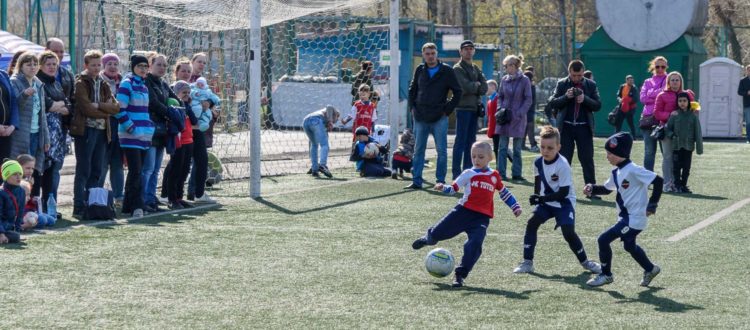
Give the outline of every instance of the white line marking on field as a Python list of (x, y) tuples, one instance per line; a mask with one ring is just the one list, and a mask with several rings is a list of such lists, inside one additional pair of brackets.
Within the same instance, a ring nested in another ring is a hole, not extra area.
[(668, 242), (675, 242), (679, 241), (700, 230), (718, 221), (749, 203), (750, 203), (750, 198), (746, 198), (737, 202), (726, 208), (697, 223), (692, 226), (685, 229), (681, 231), (675, 235), (667, 239)]
[[(287, 191), (275, 192), (277, 193), (263, 194), (261, 196), (262, 198), (269, 197), (284, 195), (315, 190), (331, 187), (339, 186), (369, 180), (375, 180), (371, 177), (366, 177), (364, 178), (356, 178), (349, 180), (335, 183), (326, 185), (317, 186), (295, 190)], [(433, 172), (436, 170), (434, 169), (423, 170), (423, 174)], [(411, 183), (411, 180), (401, 180), (401, 182), (406, 183)]]

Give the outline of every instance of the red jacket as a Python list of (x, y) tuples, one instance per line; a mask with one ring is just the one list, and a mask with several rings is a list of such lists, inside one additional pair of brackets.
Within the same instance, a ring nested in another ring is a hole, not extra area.
[(496, 124), (495, 113), (497, 110), (497, 101), (498, 99), (497, 94), (493, 94), (493, 97), (489, 98), (487, 103), (486, 110), (486, 115), (488, 119), (488, 124), (487, 137), (492, 138), (495, 134), (495, 128)]
[(663, 125), (667, 123), (670, 115), (673, 111), (677, 110), (677, 93), (684, 92), (688, 93), (691, 102), (695, 100), (694, 93), (690, 90), (685, 90), (676, 92), (669, 89), (666, 89), (657, 95), (655, 103), (654, 114), (655, 119), (659, 121), (659, 123)]

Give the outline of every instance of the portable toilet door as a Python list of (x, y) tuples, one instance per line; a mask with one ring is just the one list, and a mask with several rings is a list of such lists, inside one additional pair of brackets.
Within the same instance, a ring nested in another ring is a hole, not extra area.
[(737, 88), (742, 75), (742, 66), (729, 58), (717, 57), (700, 64), (700, 98), (701, 110), (699, 115), (703, 137), (732, 138), (740, 137), (742, 133), (741, 129), (742, 113), (742, 99), (737, 93)]

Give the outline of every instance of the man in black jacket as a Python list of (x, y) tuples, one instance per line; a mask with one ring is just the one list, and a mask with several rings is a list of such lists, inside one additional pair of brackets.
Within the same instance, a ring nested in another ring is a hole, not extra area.
[[(437, 46), (433, 43), (425, 43), (422, 48), (424, 63), (417, 67), (410, 85), (408, 104), (414, 118), (415, 150), (413, 161), (413, 182), (405, 188), (416, 189), (421, 189), (423, 183), (422, 172), (424, 164), (426, 144), (428, 136), (432, 134), (435, 142), (437, 155), (436, 182), (445, 184), (445, 177), (447, 173), (447, 139), (448, 117), (453, 111), (461, 98), (462, 90), (451, 67), (439, 61), (437, 57)], [(453, 93), (452, 98), (448, 100), (448, 90)]]
[(750, 143), (750, 65), (746, 65), (746, 77), (740, 80), (738, 88), (738, 94), (743, 97), (743, 116), (745, 124), (746, 130), (746, 143)]
[(596, 184), (593, 154), (594, 113), (600, 110), (601, 104), (597, 87), (595, 82), (583, 77), (585, 69), (583, 62), (579, 60), (572, 60), (568, 66), (569, 76), (558, 81), (554, 94), (548, 101), (556, 114), (557, 126), (561, 134), (561, 148), (560, 152), (572, 165), (572, 157), (576, 144), (578, 148), (578, 158), (582, 167), (585, 184)]

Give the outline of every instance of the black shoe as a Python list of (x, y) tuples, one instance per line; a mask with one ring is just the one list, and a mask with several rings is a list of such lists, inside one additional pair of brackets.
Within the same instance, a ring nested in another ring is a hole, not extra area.
[(457, 274), (455, 274), (452, 284), (452, 287), (462, 287), (464, 284), (465, 279), (464, 277)]
[(195, 207), (190, 203), (186, 201), (182, 200), (178, 200), (179, 204), (184, 208), (186, 209), (191, 208)]
[(184, 208), (179, 201), (171, 201), (168, 206), (170, 210), (177, 210), (184, 209)]
[(322, 164), (319, 168), (319, 172), (326, 176), (328, 178), (332, 178), (333, 176), (327, 167), (328, 166), (323, 166)]
[(397, 179), (398, 178), (398, 174), (394, 172), (391, 174), (391, 178), (393, 179)]
[(312, 174), (312, 168), (311, 168), (305, 173), (309, 175)]
[(429, 244), (428, 243), (425, 237), (421, 237), (417, 239), (412, 243), (412, 248), (416, 250), (420, 249), (425, 246)]
[(593, 200), (599, 200), (603, 199), (599, 196), (595, 195), (590, 195), (592, 196), (587, 196), (588, 199)]
[(414, 184), (416, 183), (411, 183), (411, 184), (405, 187), (404, 189), (412, 189), (417, 190), (422, 189), (422, 186), (420, 185)]
[(690, 187), (685, 186), (681, 186), (680, 188), (680, 192), (683, 193), (690, 194), (694, 193), (688, 188)]
[(318, 178), (321, 176), (319, 174), (318, 171), (313, 171), (311, 174), (313, 177)]
[(526, 181), (526, 179), (524, 177), (520, 176), (513, 176), (512, 179), (514, 181)]
[(158, 205), (154, 204), (150, 205), (144, 205), (143, 210), (148, 213), (156, 213), (164, 211), (164, 210), (159, 208)]
[(192, 201), (194, 201), (194, 195), (190, 194), (187, 195), (187, 200)]

